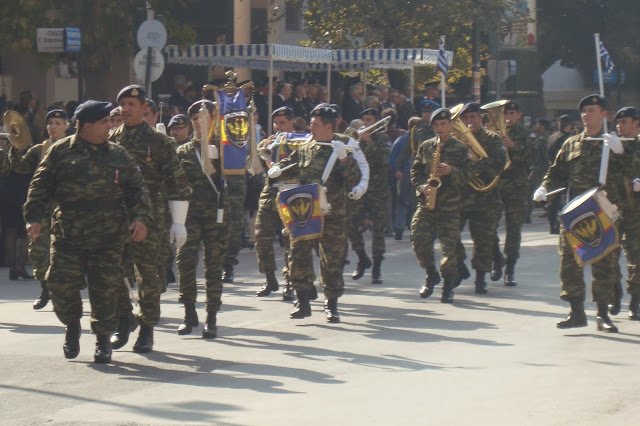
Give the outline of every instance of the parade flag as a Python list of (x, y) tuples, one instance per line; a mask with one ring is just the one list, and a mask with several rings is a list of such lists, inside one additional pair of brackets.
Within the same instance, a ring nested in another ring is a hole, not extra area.
[(600, 41), (599, 46), (599, 54), (604, 66), (605, 70), (609, 72), (613, 71), (615, 67), (614, 63), (612, 61), (609, 53), (605, 47), (602, 41)]
[(291, 242), (320, 238), (322, 235), (324, 222), (320, 202), (319, 196), (321, 189), (319, 184), (307, 184), (288, 189), (280, 192), (278, 196), (278, 210), (283, 223), (290, 234)]
[(244, 175), (246, 170), (246, 164), (248, 149), (249, 125), (244, 90), (238, 89), (234, 95), (230, 96), (223, 90), (219, 90), (216, 97), (218, 102), (220, 118), (221, 156), (222, 171), (223, 175)]
[(442, 36), (440, 42), (438, 50), (437, 63), (437, 67), (445, 76), (448, 72), (449, 67), (447, 62), (446, 55), (445, 42), (445, 38), (446, 37)]

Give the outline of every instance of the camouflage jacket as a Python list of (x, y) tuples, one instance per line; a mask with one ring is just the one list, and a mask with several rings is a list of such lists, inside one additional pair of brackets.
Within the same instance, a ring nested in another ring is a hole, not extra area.
[(413, 127), (413, 128), (409, 133), (409, 141), (403, 147), (397, 157), (395, 167), (396, 170), (403, 170), (404, 165), (410, 158), (412, 163), (419, 148), (423, 142), (435, 137), (435, 134), (430, 126), (427, 126), (423, 123), (422, 123)]
[[(195, 214), (199, 211), (208, 210), (216, 211), (218, 196), (202, 169), (201, 164), (195, 152), (201, 153), (200, 146), (200, 141), (193, 137), (190, 141), (178, 147), (177, 153), (180, 160), (180, 163), (185, 172), (189, 184), (192, 189), (189, 208), (189, 216)], [(221, 182), (220, 165), (220, 159), (211, 160), (215, 170), (215, 174), (211, 176), (211, 180), (216, 184), (219, 191), (223, 191), (223, 187)]]
[(144, 122), (128, 132), (124, 124), (112, 132), (109, 139), (122, 146), (135, 161), (141, 171), (153, 201), (159, 200), (158, 193), (161, 191), (165, 193), (168, 200), (187, 200), (191, 191), (184, 171), (180, 166), (180, 162), (177, 156), (175, 145), (171, 138), (157, 131)]
[[(461, 201), (462, 188), (467, 185), (473, 171), (473, 165), (466, 145), (454, 137), (450, 137), (441, 147), (440, 162), (451, 166), (451, 174), (441, 177), (442, 185), (438, 190), (435, 207), (440, 208), (449, 206), (459, 208)], [(415, 188), (421, 206), (425, 206), (425, 198), (422, 192), (428, 181), (431, 173), (432, 163), (437, 144), (437, 138), (432, 138), (422, 143), (417, 152), (411, 170), (411, 181)]]
[[(487, 158), (474, 163), (474, 177), (478, 175), (485, 184), (490, 184), (495, 176), (500, 176), (506, 164), (506, 149), (500, 136), (496, 133), (490, 130), (482, 129), (479, 133), (473, 134), (487, 154)], [(493, 189), (482, 192), (475, 190), (469, 185), (462, 185), (462, 203), (464, 207), (471, 206), (475, 206), (482, 207), (482, 204), (492, 201), (499, 202), (499, 196), (496, 185)]]
[(7, 175), (10, 171), (10, 165), (8, 157), (8, 155), (4, 150), (0, 149), (0, 178), (1, 178)]
[(508, 153), (511, 163), (509, 168), (502, 173), (500, 183), (506, 185), (528, 185), (529, 168), (533, 160), (533, 150), (531, 142), (529, 140), (529, 132), (522, 126), (516, 123), (515, 127), (507, 128), (507, 133), (515, 145), (513, 148), (508, 149)]
[[(296, 164), (291, 169), (285, 170), (277, 180), (280, 182), (289, 180), (293, 180), (301, 184), (322, 183), (322, 176), (326, 165), (333, 151), (331, 146), (318, 145), (313, 141), (300, 147), (292, 152), (289, 158), (283, 159), (277, 165), (282, 168), (294, 163)], [(349, 154), (345, 163), (337, 160), (325, 184), (327, 191), (327, 200), (331, 207), (331, 215), (346, 215), (347, 194), (357, 183), (359, 179), (359, 170), (357, 164)], [(335, 133), (333, 139), (346, 143), (350, 140), (348, 136)]]
[(52, 200), (55, 206), (52, 222), (52, 232), (55, 237), (96, 247), (111, 243), (115, 239), (127, 237), (128, 217), (132, 221), (139, 221), (149, 225), (152, 219), (152, 212), (149, 194), (138, 167), (131, 157), (118, 145), (111, 143), (94, 146), (83, 140), (77, 134), (56, 142), (48, 151), (36, 171), (30, 185), (24, 211), (25, 222), (40, 222), (45, 214), (49, 213), (49, 204)]
[(368, 188), (366, 193), (375, 193), (384, 194), (388, 193), (388, 179), (387, 164), (390, 152), (390, 148), (387, 144), (389, 138), (386, 134), (376, 133), (370, 136), (372, 139), (370, 143), (360, 142), (359, 144), (369, 165), (370, 173)]
[[(549, 191), (568, 186), (571, 199), (592, 188), (600, 186), (599, 179), (602, 150), (602, 141), (585, 141), (586, 133), (568, 138), (562, 146), (553, 164), (545, 175), (542, 185)], [(632, 179), (640, 175), (637, 165), (634, 165), (633, 156), (624, 154), (620, 155), (610, 152), (606, 186), (603, 186), (607, 193), (607, 197), (613, 204), (620, 204), (626, 197), (624, 193), (624, 178), (627, 177)], [(601, 137), (601, 133), (593, 137)]]
[(49, 139), (42, 143), (32, 146), (22, 153), (17, 149), (14, 146), (9, 153), (9, 160), (11, 164), (11, 169), (17, 173), (22, 174), (30, 174), (34, 173), (45, 154), (43, 150), (48, 150), (53, 143)]

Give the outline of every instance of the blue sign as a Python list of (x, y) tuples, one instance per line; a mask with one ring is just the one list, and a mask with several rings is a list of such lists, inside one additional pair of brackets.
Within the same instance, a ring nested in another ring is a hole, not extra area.
[(80, 52), (81, 48), (81, 33), (79, 28), (67, 27), (65, 30), (65, 52)]
[[(603, 70), (603, 83), (607, 85), (613, 85), (617, 84), (618, 78), (618, 73), (616, 69), (609, 72)], [(621, 84), (625, 82), (626, 75), (624, 71), (620, 71), (620, 82)], [(599, 80), (597, 68), (594, 72), (594, 84), (599, 84)]]

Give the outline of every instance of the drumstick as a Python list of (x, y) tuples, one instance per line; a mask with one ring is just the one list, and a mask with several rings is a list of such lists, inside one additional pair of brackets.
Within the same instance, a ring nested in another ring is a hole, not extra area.
[(556, 194), (561, 192), (567, 189), (565, 188), (567, 187), (563, 187), (552, 191), (546, 194), (547, 196), (548, 197), (549, 197)]

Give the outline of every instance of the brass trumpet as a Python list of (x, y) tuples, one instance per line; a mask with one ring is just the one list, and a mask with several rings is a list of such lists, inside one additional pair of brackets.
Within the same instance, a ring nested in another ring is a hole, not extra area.
[[(506, 135), (506, 122), (504, 116), (504, 109), (506, 105), (510, 101), (506, 100), (500, 100), (482, 106), (481, 109), (487, 112), (487, 115), (492, 126), (495, 130), (501, 137)], [(506, 163), (504, 169), (505, 171), (510, 167), (511, 163), (508, 151), (505, 146), (506, 156)]]
[(386, 130), (386, 129), (391, 121), (392, 117), (391, 116), (387, 116), (367, 127), (357, 130), (357, 134), (358, 138), (363, 134), (368, 132), (371, 134), (377, 133), (377, 132)]

